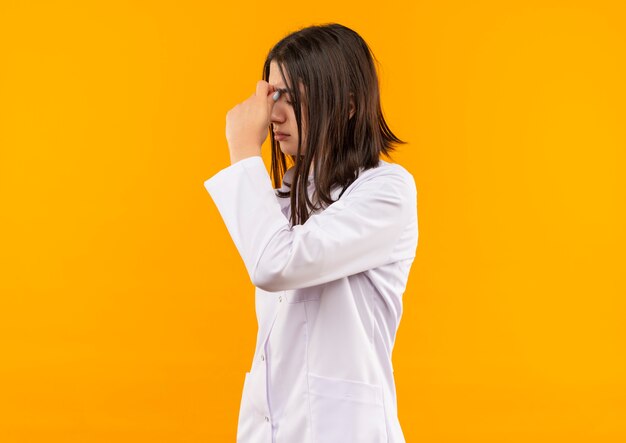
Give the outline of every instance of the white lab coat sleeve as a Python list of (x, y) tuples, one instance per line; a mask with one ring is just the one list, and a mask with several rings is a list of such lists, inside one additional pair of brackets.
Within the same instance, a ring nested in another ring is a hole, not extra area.
[(392, 253), (404, 229), (415, 211), (416, 189), (412, 175), (398, 169), (363, 180), (320, 213), (314, 214), (303, 224), (291, 227), (276, 198), (268, 172), (260, 156), (252, 156), (239, 161), (220, 171), (203, 184), (212, 197), (243, 260), (252, 282), (257, 287), (270, 292), (297, 289), (321, 284), (371, 269), (394, 261)]

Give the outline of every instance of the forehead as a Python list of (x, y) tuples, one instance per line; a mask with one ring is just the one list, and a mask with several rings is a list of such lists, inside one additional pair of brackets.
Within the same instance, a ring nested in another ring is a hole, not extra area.
[[(275, 61), (271, 61), (270, 66), (269, 77), (268, 82), (278, 88), (285, 88), (288, 86), (284, 82), (279, 69), (278, 65)], [(285, 72), (285, 76), (288, 82), (289, 80), (287, 73)], [(283, 72), (285, 70), (284, 65), (283, 67)]]

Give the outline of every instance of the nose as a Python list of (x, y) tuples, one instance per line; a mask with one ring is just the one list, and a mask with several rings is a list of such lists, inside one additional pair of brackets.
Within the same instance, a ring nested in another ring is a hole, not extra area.
[(273, 105), (270, 120), (273, 123), (284, 123), (284, 122), (286, 118), (286, 114), (283, 102), (282, 104), (280, 99)]

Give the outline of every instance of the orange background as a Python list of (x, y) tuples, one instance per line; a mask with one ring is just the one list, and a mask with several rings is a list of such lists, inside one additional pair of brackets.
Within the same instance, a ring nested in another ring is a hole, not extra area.
[[(399, 416), (408, 442), (440, 443), (563, 442), (626, 442), (626, 127), (626, 13), (617, 1), (493, 1), (386, 2), (382, 5), (323, 1), (309, 4), (238, 2), (218, 11), (210, 2), (44, 2), (5, 1), (0, 4), (0, 295), (0, 442), (234, 442), (243, 377), (252, 360), (256, 330), (254, 291), (242, 261), (202, 182), (230, 164), (224, 129), (226, 111), (253, 93), (267, 50), (285, 34), (311, 24), (339, 22), (359, 31), (378, 57), (384, 113), (396, 135), (409, 141), (393, 158), (417, 177), (420, 236), (393, 358), (398, 392)], [(269, 168), (269, 139), (262, 152)]]

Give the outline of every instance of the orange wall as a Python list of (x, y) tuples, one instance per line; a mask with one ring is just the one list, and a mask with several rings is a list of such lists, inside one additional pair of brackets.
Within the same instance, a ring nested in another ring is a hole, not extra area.
[[(335, 21), (354, 28), (368, 41), (380, 63), (382, 103), (392, 130), (410, 142), (393, 158), (415, 174), (418, 186), (420, 238), (394, 354), (400, 418), (408, 443), (626, 442), (626, 279), (624, 269), (626, 241), (626, 30), (620, 1), (459, 1), (385, 2), (383, 6), (322, 0), (313, 4), (241, 2), (217, 11), (209, 2), (5, 2), (0, 3), (0, 442), (191, 442), (234, 441), (243, 377), (251, 362), (256, 330), (253, 289), (242, 262), (202, 182), (230, 163), (224, 132), (226, 111), (253, 93), (267, 50), (285, 34), (306, 25)], [(268, 143), (262, 152), (269, 167)]]

